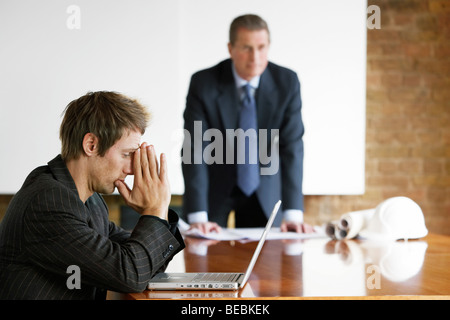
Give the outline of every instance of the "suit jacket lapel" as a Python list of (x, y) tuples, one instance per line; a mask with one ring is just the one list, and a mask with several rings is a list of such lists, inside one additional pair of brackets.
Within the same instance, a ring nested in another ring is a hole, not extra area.
[[(219, 94), (217, 98), (217, 103), (218, 113), (220, 116), (225, 129), (233, 129), (237, 128), (239, 121), (240, 102), (231, 69), (231, 60), (229, 60), (224, 66), (220, 81)], [(278, 94), (275, 83), (268, 66), (261, 76), (259, 87), (257, 91), (256, 100), (258, 119), (258, 128), (265, 129), (269, 129), (270, 120), (277, 108)]]
[(256, 97), (256, 101), (258, 117), (258, 125), (259, 129), (269, 129), (269, 124), (272, 117), (277, 108), (278, 94), (275, 83), (268, 67), (267, 67), (261, 76), (259, 86)]
[(229, 63), (226, 63), (222, 72), (219, 90), (219, 94), (217, 98), (217, 103), (218, 113), (220, 116), (225, 130), (226, 129), (235, 129), (239, 122), (239, 112), (240, 104), (239, 99), (234, 80), (231, 69), (231, 60), (229, 60)]

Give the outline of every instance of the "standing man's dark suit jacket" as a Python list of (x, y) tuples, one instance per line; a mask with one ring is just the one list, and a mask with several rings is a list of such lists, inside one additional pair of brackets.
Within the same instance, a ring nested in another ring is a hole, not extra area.
[[(108, 210), (101, 196), (96, 193), (84, 203), (80, 200), (75, 184), (63, 160), (58, 156), (46, 166), (37, 168), (29, 175), (21, 189), (12, 200), (0, 225), (0, 299), (106, 299), (106, 289), (121, 292), (141, 292), (155, 273), (162, 270), (177, 252), (184, 248), (184, 243), (176, 227), (178, 218), (175, 212), (169, 212), (169, 222), (150, 216), (142, 216), (131, 235), (108, 220)], [(67, 281), (74, 271), (67, 272), (67, 268), (72, 265), (78, 266), (80, 270), (81, 289), (68, 289)]]
[[(192, 138), (191, 164), (187, 164), (183, 161), (182, 166), (185, 184), (185, 192), (183, 202), (183, 214), (199, 211), (207, 211), (209, 220), (224, 225), (226, 218), (216, 216), (217, 209), (221, 207), (236, 185), (236, 161), (232, 164), (217, 164), (193, 164), (194, 150), (194, 121), (202, 121), (203, 132), (210, 128), (219, 129), (225, 137), (225, 130), (238, 128), (239, 115), (241, 106), (232, 72), (232, 61), (228, 59), (211, 68), (200, 71), (192, 76), (184, 114), (185, 124), (185, 129), (189, 131)], [(303, 170), (303, 139), (304, 129), (301, 113), (300, 83), (295, 72), (269, 62), (268, 66), (261, 76), (260, 83), (255, 96), (256, 100), (259, 129), (268, 129), (268, 144), (258, 146), (263, 152), (271, 151), (270, 129), (279, 129), (279, 136), (274, 139), (279, 145), (279, 169), (274, 175), (262, 175), (259, 187), (256, 191), (261, 207), (268, 218), (275, 203), (281, 198), (283, 209), (298, 209), (303, 210), (303, 194), (302, 190)], [(279, 224), (282, 215), (278, 215), (275, 224)], [(207, 146), (212, 141), (205, 141), (203, 147)], [(261, 167), (268, 167), (272, 164), (260, 164)], [(223, 154), (225, 154), (225, 141), (224, 137), (224, 147)]]

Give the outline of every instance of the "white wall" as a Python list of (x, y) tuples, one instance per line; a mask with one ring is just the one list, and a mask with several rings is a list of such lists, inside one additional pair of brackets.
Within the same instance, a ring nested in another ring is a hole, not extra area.
[[(305, 137), (304, 194), (360, 194), (364, 192), (366, 30), (367, 1), (351, 0), (276, 0), (229, 0), (225, 1), (193, 0), (148, 1), (140, 0), (1, 0), (0, 7), (0, 193), (15, 193), (31, 170), (53, 158), (61, 150), (58, 135), (62, 112), (68, 103), (89, 91), (102, 90), (114, 90), (136, 98), (148, 106), (153, 115), (153, 120), (143, 140), (154, 144), (158, 152), (165, 152), (171, 160), (170, 175), (173, 194), (180, 194), (184, 191), (180, 156), (183, 122), (182, 115), (190, 77), (193, 72), (213, 65), (227, 57), (228, 28), (233, 18), (244, 13), (257, 13), (268, 22), (272, 39), (270, 60), (295, 70), (298, 74), (302, 85), (303, 114), (306, 130)], [(80, 29), (68, 29), (67, 22), (73, 13), (66, 10), (71, 4), (80, 8)]]

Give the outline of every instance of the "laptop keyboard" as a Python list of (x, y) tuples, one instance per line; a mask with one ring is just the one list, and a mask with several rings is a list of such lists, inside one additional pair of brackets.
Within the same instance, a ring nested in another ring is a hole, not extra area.
[(233, 273), (198, 273), (192, 280), (192, 282), (233, 282), (238, 276), (239, 278), (239, 274)]

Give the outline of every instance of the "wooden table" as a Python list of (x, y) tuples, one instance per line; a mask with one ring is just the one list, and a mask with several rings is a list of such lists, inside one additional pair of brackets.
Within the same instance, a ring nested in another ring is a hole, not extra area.
[[(327, 238), (300, 240), (267, 240), (258, 261), (246, 286), (238, 291), (198, 291), (194, 292), (180, 291), (145, 291), (141, 293), (123, 295), (111, 293), (107, 296), (111, 299), (230, 299), (234, 298), (267, 299), (450, 299), (450, 237), (432, 234), (422, 239), (416, 240), (388, 242), (376, 242), (361, 240), (338, 241)], [(185, 251), (179, 254), (169, 267), (168, 271), (183, 272), (245, 272), (257, 242), (223, 241), (219, 242), (187, 238)]]

